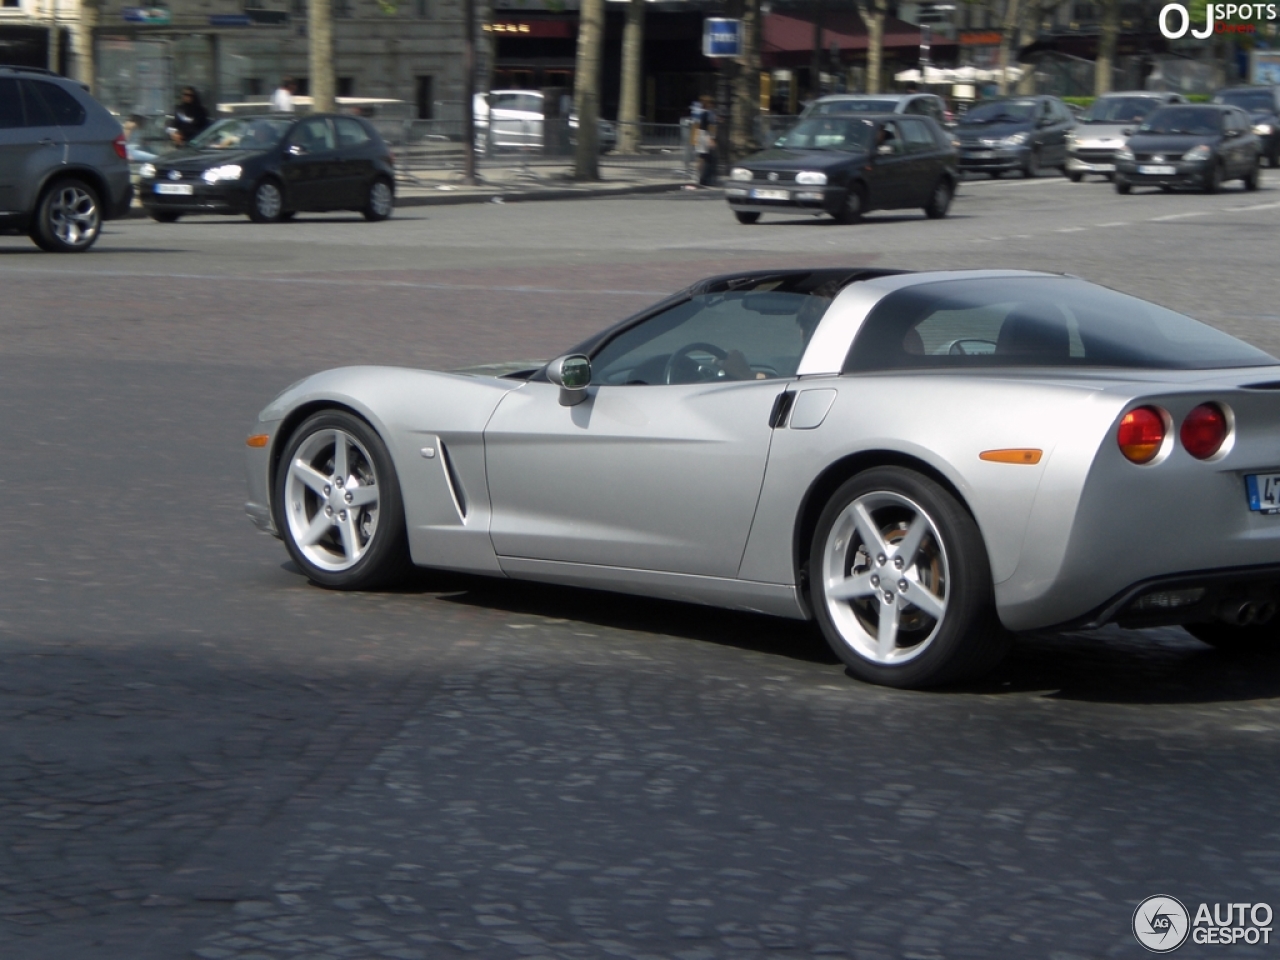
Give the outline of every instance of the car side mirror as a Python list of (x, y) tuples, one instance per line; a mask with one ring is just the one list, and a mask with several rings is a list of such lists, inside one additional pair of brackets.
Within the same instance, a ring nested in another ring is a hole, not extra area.
[(1123, 136), (1127, 137), (1132, 136), (1134, 132), (1133, 128), (1123, 128), (1121, 132)]
[(548, 380), (560, 387), (559, 402), (562, 406), (572, 406), (580, 403), (587, 398), (587, 388), (591, 381), (591, 366), (589, 358), (583, 355), (568, 355), (552, 361), (548, 366), (546, 371)]
[(304, 147), (299, 144), (291, 144), (287, 149), (287, 155), (295, 157), (298, 157), (306, 155), (308, 151)]

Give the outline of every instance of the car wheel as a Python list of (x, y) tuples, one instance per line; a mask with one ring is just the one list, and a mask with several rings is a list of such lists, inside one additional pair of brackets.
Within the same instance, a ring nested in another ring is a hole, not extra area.
[(1279, 148), (1270, 155), (1269, 162), (1271, 167), (1274, 168), (1280, 167), (1280, 148)]
[(954, 196), (954, 188), (949, 178), (943, 177), (935, 187), (928, 204), (923, 208), (926, 215), (932, 219), (940, 219), (946, 217)]
[(994, 666), (1007, 650), (1010, 637), (997, 621), (987, 554), (975, 520), (952, 495), (931, 479), (905, 468), (879, 467), (861, 473), (836, 490), (818, 521), (810, 557), (811, 594), (815, 616), (830, 646), (854, 675), (866, 681), (897, 687), (923, 687), (979, 675)]
[(734, 211), (734, 215), (740, 224), (749, 225), (757, 223), (762, 215), (757, 211)]
[(403, 503), (395, 469), (384, 442), (364, 420), (343, 411), (329, 410), (310, 417), (295, 430), (285, 447), (275, 480), (274, 519), (292, 558), (312, 581), (332, 589), (357, 590), (389, 585), (402, 578), (411, 569)]
[(1069, 180), (1074, 183), (1079, 183), (1083, 178), (1083, 174), (1076, 171), (1069, 171), (1066, 175)]
[(849, 188), (844, 202), (840, 208), (835, 214), (835, 219), (842, 224), (855, 224), (861, 219), (866, 207), (866, 199), (864, 188), (860, 185), (854, 185)]
[(281, 212), (279, 219), (282, 222), (286, 222), (291, 221), (295, 218), (297, 211), (289, 210), (285, 210)]
[(82, 252), (89, 249), (96, 241), (100, 233), (102, 220), (100, 203), (97, 192), (89, 184), (77, 179), (62, 179), (51, 185), (40, 199), (30, 236), (40, 248), (50, 252)]
[(1261, 163), (1260, 158), (1250, 169), (1249, 173), (1243, 178), (1243, 182), (1245, 190), (1250, 191), (1255, 191), (1259, 188), (1259, 184), (1261, 172)]
[(1280, 633), (1275, 622), (1240, 626), (1219, 622), (1207, 623), (1185, 624), (1184, 628), (1197, 639), (1222, 651), (1235, 654), (1258, 653), (1270, 651), (1280, 651)]
[(1118, 175), (1114, 178), (1114, 186), (1117, 193), (1123, 195), (1128, 195), (1131, 191), (1131, 184)]
[(364, 218), (371, 222), (385, 220), (390, 217), (394, 208), (394, 195), (391, 185), (384, 179), (378, 179), (370, 186), (365, 206), (362, 211)]
[(1160, 189), (1163, 193), (1170, 194), (1174, 193), (1174, 188), (1170, 185), (1161, 185)]
[(1039, 157), (1037, 151), (1033, 149), (1029, 151), (1027, 159), (1022, 169), (1022, 176), (1029, 179), (1039, 176)]
[(182, 215), (178, 212), (161, 210), (152, 210), (148, 212), (150, 218), (159, 223), (173, 223), (178, 221)]
[(1205, 175), (1203, 190), (1205, 194), (1215, 194), (1219, 191), (1222, 181), (1222, 166), (1218, 163), (1214, 161)]
[(284, 203), (283, 195), (279, 182), (269, 178), (260, 182), (254, 189), (250, 205), (249, 216), (254, 222), (261, 223), (279, 222), (283, 213)]

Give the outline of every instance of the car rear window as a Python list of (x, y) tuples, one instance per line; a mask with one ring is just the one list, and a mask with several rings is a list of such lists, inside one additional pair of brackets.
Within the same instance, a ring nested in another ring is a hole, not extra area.
[(886, 370), (979, 367), (994, 368), (1033, 365), (1167, 369), (1209, 369), (1270, 365), (1278, 362), (1268, 354), (1196, 320), (1160, 306), (1070, 277), (973, 278), (924, 284), (892, 292), (876, 305), (857, 333), (844, 366), (844, 373)]
[(24, 116), (18, 90), (17, 80), (9, 78), (0, 78), (0, 129), (18, 128), (24, 126)]
[(57, 124), (64, 126), (76, 126), (85, 124), (87, 114), (85, 108), (71, 93), (59, 86), (48, 82), (36, 80), (25, 80), (28, 87), (33, 89), (46, 106)]

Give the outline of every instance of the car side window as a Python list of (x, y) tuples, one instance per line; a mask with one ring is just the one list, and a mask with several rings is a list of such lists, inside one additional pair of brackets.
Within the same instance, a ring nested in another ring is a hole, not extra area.
[(19, 94), (17, 80), (9, 78), (0, 78), (0, 129), (18, 128), (24, 126), (24, 117), (21, 100)]
[(370, 137), (364, 127), (356, 120), (349, 118), (335, 118), (334, 123), (336, 130), (338, 146), (344, 148), (361, 146), (370, 142)]
[(900, 123), (907, 153), (929, 153), (936, 149), (936, 144), (925, 122), (920, 120), (905, 119)]
[(306, 153), (317, 153), (334, 149), (333, 136), (328, 120), (324, 118), (310, 118), (299, 123), (290, 138), (290, 144), (299, 148)]
[(31, 81), (18, 81), (22, 96), (25, 112), (25, 127), (35, 127), (54, 126), (58, 123), (52, 112), (43, 99), (38, 96)]
[(71, 94), (61, 87), (49, 82), (37, 80), (26, 80), (25, 82), (46, 105), (53, 116), (56, 123), (62, 126), (76, 126), (85, 124), (87, 113), (83, 105)]
[(900, 155), (904, 152), (902, 137), (897, 123), (887, 122), (881, 128), (877, 137), (877, 153), (893, 156)]

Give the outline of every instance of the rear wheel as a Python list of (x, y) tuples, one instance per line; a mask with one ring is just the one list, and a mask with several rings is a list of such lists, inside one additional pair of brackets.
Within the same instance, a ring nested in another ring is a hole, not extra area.
[(40, 199), (30, 234), (33, 241), (44, 250), (51, 252), (82, 252), (89, 249), (99, 237), (102, 223), (101, 206), (97, 192), (90, 185), (79, 179), (62, 179), (51, 185)]
[(365, 421), (344, 411), (332, 410), (313, 415), (298, 427), (288, 441), (275, 479), (273, 507), (277, 526), (294, 561), (312, 581), (332, 589), (359, 590), (388, 585), (401, 579), (411, 569), (403, 503), (394, 465), (383, 441)]
[(909, 469), (879, 466), (854, 477), (835, 492), (818, 521), (810, 556), (811, 595), (815, 616), (831, 648), (859, 679), (895, 687), (924, 687), (975, 676), (987, 671), (1005, 654), (1010, 639), (995, 615), (991, 577), (984, 544), (973, 518), (954, 497), (934, 481)]
[(740, 224), (749, 225), (757, 223), (762, 215), (757, 211), (734, 211), (734, 215)]
[(282, 217), (284, 205), (283, 194), (279, 183), (273, 179), (263, 179), (255, 188), (250, 203), (249, 216), (254, 222), (263, 223), (278, 222)]
[(845, 201), (835, 215), (835, 219), (842, 224), (851, 224), (856, 223), (861, 219), (866, 207), (866, 199), (864, 189), (861, 185), (853, 185), (848, 189)]
[(954, 187), (948, 177), (943, 177), (935, 187), (929, 201), (923, 208), (926, 215), (932, 219), (940, 219), (946, 217), (954, 196)]
[(362, 213), (366, 220), (373, 222), (385, 220), (390, 217), (394, 208), (394, 195), (391, 185), (384, 179), (378, 179), (370, 186)]

